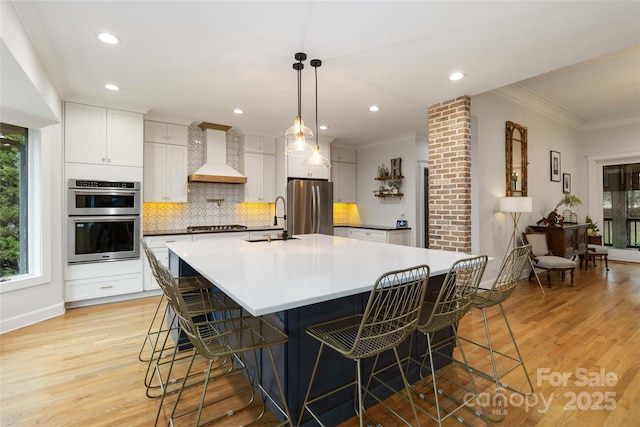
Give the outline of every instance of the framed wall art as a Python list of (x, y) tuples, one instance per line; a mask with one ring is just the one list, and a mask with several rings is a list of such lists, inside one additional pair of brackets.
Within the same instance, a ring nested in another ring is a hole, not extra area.
[(550, 180), (554, 182), (560, 182), (561, 164), (561, 157), (560, 152), (554, 151), (550, 151)]
[(563, 192), (566, 193), (570, 193), (571, 191), (571, 175), (568, 173), (564, 173), (562, 174), (563, 180)]

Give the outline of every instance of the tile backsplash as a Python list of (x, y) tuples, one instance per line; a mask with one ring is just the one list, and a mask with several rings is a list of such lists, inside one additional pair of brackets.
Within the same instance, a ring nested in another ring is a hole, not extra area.
[[(192, 225), (207, 225), (238, 224), (250, 226), (263, 226), (272, 224), (273, 218), (273, 204), (263, 203), (239, 203), (239, 194), (243, 185), (193, 182), (188, 184), (188, 203), (143, 203), (143, 231), (171, 230), (182, 229)], [(191, 125), (189, 129), (188, 154), (188, 172), (192, 173), (204, 164), (204, 132), (197, 126)], [(228, 130), (227, 135), (227, 163), (237, 169), (239, 162), (239, 138), (233, 130)], [(208, 202), (209, 199), (224, 199), (220, 202)]]

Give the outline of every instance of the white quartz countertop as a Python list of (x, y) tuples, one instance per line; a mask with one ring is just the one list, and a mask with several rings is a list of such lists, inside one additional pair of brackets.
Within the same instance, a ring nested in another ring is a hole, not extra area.
[(389, 271), (402, 269), (424, 264), (430, 265), (430, 276), (444, 275), (455, 261), (471, 256), (463, 253), (435, 250), (372, 242), (319, 234), (297, 235), (288, 241), (252, 242), (234, 238), (225, 239), (172, 242), (168, 244), (169, 249), (247, 310), (252, 315), (257, 316), (294, 308), (370, 291), (379, 276)]

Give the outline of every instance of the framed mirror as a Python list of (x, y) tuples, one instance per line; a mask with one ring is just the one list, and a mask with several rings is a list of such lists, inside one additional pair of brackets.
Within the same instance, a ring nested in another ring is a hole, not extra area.
[(506, 196), (527, 196), (527, 167), (528, 163), (527, 156), (527, 128), (507, 120), (505, 129), (506, 133)]

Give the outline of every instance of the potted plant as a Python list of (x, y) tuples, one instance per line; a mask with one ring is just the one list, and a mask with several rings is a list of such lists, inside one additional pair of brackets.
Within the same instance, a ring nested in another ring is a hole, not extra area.
[(587, 233), (592, 236), (598, 236), (599, 234), (599, 229), (597, 223), (592, 220), (589, 215), (587, 215), (585, 221), (588, 225)]
[(400, 188), (402, 183), (401, 180), (390, 180), (388, 183), (389, 188), (390, 186), (391, 192), (392, 194), (396, 194), (399, 193), (399, 188)]
[[(559, 201), (554, 210), (555, 212), (560, 205), (564, 205), (570, 208), (583, 204), (583, 203), (579, 196), (570, 194), (569, 192), (564, 192), (564, 197)], [(569, 209), (563, 212), (564, 221), (566, 222), (577, 223), (577, 215)]]

